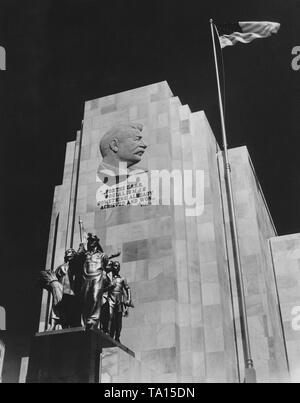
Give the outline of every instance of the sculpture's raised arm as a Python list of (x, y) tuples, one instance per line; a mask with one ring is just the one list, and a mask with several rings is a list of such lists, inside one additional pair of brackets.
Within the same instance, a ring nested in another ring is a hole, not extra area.
[(49, 270), (44, 270), (46, 271), (41, 271), (39, 274), (39, 282), (42, 288), (43, 288), (50, 292), (53, 298), (53, 305), (55, 306), (62, 300), (63, 294), (63, 287), (61, 283), (59, 281), (55, 273)]
[(120, 256), (121, 254), (121, 252), (117, 252), (117, 253), (109, 255), (108, 258), (110, 260)]

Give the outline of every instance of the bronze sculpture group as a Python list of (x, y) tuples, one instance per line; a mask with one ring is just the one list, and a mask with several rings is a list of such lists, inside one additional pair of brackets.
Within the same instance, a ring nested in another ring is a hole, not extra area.
[(49, 330), (56, 330), (59, 326), (64, 329), (83, 325), (88, 329), (101, 329), (119, 342), (122, 325), (122, 317), (127, 315), (129, 306), (133, 307), (131, 299), (131, 292), (126, 279), (120, 275), (120, 262), (111, 260), (121, 255), (119, 253), (109, 256), (103, 252), (98, 236), (88, 233), (86, 247), (81, 242), (77, 251), (69, 249), (65, 252), (64, 263), (53, 271), (44, 271), (40, 272), (41, 285), (52, 294), (52, 311)]

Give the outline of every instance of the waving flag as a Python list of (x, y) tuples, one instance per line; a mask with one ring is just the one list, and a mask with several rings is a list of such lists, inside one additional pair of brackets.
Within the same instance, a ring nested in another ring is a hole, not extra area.
[(221, 48), (225, 48), (227, 46), (232, 46), (239, 42), (245, 43), (249, 43), (256, 39), (265, 38), (269, 37), (273, 34), (275, 34), (279, 31), (280, 27), (280, 23), (263, 21), (250, 21), (246, 22), (242, 22), (220, 25), (218, 27), (219, 33), (219, 37)]

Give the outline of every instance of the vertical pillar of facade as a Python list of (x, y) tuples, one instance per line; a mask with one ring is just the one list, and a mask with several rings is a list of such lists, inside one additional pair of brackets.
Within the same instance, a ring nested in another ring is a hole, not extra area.
[(69, 206), (67, 226), (66, 235), (66, 240), (65, 249), (72, 248), (74, 241), (74, 234), (76, 222), (78, 221), (76, 215), (77, 194), (78, 190), (78, 183), (80, 164), (81, 151), (82, 133), (81, 131), (77, 131), (77, 136), (75, 144), (74, 155), (73, 167), (71, 179), (70, 193)]
[(291, 379), (293, 383), (300, 383), (300, 234), (298, 233), (270, 239), (270, 246), (272, 254), (273, 266), (278, 286), (278, 302), (282, 317), (282, 322), (287, 358), (289, 363)]
[[(67, 235), (72, 233), (68, 229), (72, 227), (72, 218), (69, 220), (73, 213), (72, 194), (74, 194), (74, 185), (76, 182), (74, 178), (77, 173), (78, 145), (77, 148), (75, 142), (67, 143), (63, 179), (63, 184), (59, 186), (56, 186), (53, 199), (53, 204), (49, 234), (49, 238), (45, 270), (54, 270), (57, 265), (62, 263), (63, 261), (64, 252), (70, 240)], [(39, 332), (47, 331), (52, 302), (51, 297), (48, 291), (43, 290), (42, 295), (40, 320), (39, 325)], [(80, 137), (77, 133), (77, 138)]]
[[(59, 218), (59, 214), (57, 211), (57, 197), (59, 193), (59, 187), (56, 187), (54, 195), (53, 203), (53, 207), (50, 228), (48, 247), (47, 257), (45, 270), (53, 270), (56, 247), (57, 234)], [(38, 332), (46, 331), (48, 327), (50, 310), (52, 303), (51, 296), (47, 290), (42, 290), (41, 308), (39, 326)]]
[(4, 363), (5, 353), (5, 345), (0, 339), (0, 383), (2, 383), (2, 375)]
[(25, 384), (26, 382), (27, 373), (28, 371), (29, 357), (22, 357), (21, 362), (20, 370), (19, 383), (21, 384)]
[[(286, 359), (285, 344), (277, 295), (277, 286), (274, 275), (269, 245), (269, 239), (277, 235), (271, 216), (252, 164), (248, 151), (246, 147), (228, 150), (231, 164), (235, 206), (237, 217), (237, 226), (244, 280), (251, 348), (258, 382), (285, 382), (288, 378), (288, 364)], [(234, 301), (241, 373), (243, 379), (243, 369), (239, 315), (232, 254), (229, 254), (230, 268), (234, 286)], [(224, 207), (226, 214), (226, 230), (230, 251), (231, 249), (231, 240), (227, 202), (224, 198)], [(225, 195), (224, 179), (221, 184)], [(221, 164), (221, 177), (223, 177), (223, 164)]]
[[(4, 363), (5, 351), (5, 346), (4, 342), (3, 342), (0, 337), (0, 383), (2, 383), (2, 375)], [(6, 311), (4, 307), (0, 306), (0, 332), (5, 331), (6, 331)]]

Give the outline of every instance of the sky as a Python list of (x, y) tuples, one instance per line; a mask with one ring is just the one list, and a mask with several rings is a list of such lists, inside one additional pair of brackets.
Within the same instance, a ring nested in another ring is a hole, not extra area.
[(13, 330), (37, 330), (41, 293), (37, 284), (37, 275), (45, 266), (54, 185), (61, 185), (66, 143), (74, 140), (81, 123), (85, 101), (166, 80), (176, 96), (193, 111), (204, 110), (220, 144), (221, 137), (215, 76), (209, 22), (210, 17), (218, 23), (241, 21), (279, 21), (282, 25), (279, 34), (267, 40), (258, 40), (248, 45), (238, 45), (224, 50), (226, 81), (226, 123), (230, 148), (247, 145), (279, 235), (300, 232), (300, 176), (299, 172), (300, 120), (300, 72), (291, 68), (293, 46), (300, 46), (299, 0), (210, 1), (188, 0), (126, 0), (71, 0), (0, 0), (0, 45), (5, 47), (7, 56), (6, 71), (0, 71), (0, 118), (1, 125), (0, 170), (2, 190), (1, 205), (1, 257), (0, 304), (7, 308), (7, 328)]

